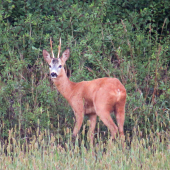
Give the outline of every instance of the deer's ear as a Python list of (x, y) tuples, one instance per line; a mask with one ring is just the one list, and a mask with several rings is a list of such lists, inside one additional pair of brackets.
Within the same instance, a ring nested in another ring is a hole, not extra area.
[(66, 49), (63, 53), (61, 59), (63, 64), (63, 66), (69, 57), (70, 55), (70, 49)]
[(43, 56), (46, 62), (49, 64), (51, 63), (51, 58), (49, 53), (45, 50), (43, 50)]

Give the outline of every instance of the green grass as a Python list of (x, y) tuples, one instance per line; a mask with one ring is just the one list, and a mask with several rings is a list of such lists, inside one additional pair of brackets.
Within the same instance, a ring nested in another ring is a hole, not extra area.
[(0, 169), (6, 169), (13, 170), (11, 169), (23, 170), (28, 169), (32, 170), (47, 169), (65, 169), (69, 170), (76, 169), (116, 169), (154, 169), (152, 170), (161, 169), (170, 169), (170, 142), (169, 137), (167, 132), (163, 134), (150, 132), (150, 133), (146, 139), (140, 137), (134, 134), (130, 139), (126, 133), (126, 139), (124, 144), (124, 148), (121, 147), (121, 143), (118, 138), (114, 142), (109, 139), (104, 142), (101, 138), (95, 138), (95, 143), (93, 148), (89, 148), (89, 143), (83, 139), (83, 132), (76, 140), (74, 146), (70, 139), (71, 134), (69, 129), (65, 129), (65, 136), (68, 136), (67, 141), (63, 142), (58, 139), (58, 134), (54, 135), (49, 133), (49, 131), (40, 132), (33, 136), (29, 142), (29, 144), (25, 138), (22, 139), (18, 137), (16, 132), (12, 129), (9, 133), (8, 143), (1, 143), (0, 154)]

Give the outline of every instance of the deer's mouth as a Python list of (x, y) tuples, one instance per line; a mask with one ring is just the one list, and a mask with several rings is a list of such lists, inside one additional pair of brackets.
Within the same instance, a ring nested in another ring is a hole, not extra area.
[(51, 74), (51, 78), (57, 78), (57, 74), (53, 72)]

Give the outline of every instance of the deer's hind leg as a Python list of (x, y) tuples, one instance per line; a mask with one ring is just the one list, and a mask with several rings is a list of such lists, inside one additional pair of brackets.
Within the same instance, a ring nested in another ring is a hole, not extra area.
[(118, 128), (115, 123), (114, 123), (110, 114), (111, 110), (110, 112), (110, 107), (108, 110), (107, 104), (101, 104), (97, 102), (95, 103), (96, 113), (98, 116), (99, 116), (103, 123), (107, 126), (111, 133), (112, 137), (112, 139), (114, 139), (118, 130)]
[(94, 105), (95, 107), (96, 113), (100, 118), (105, 125), (107, 126), (111, 133), (112, 139), (114, 139), (116, 135), (117, 131), (118, 133), (118, 128), (115, 123), (114, 123), (110, 114), (111, 111), (113, 110), (112, 105), (109, 104), (108, 100), (105, 100), (108, 98), (107, 94), (102, 95), (101, 96), (99, 92), (95, 97)]
[(125, 99), (122, 99), (121, 102), (116, 103), (115, 108), (115, 114), (117, 123), (120, 136), (120, 137), (124, 137), (124, 131), (123, 126), (124, 128), (125, 114)]
[(89, 117), (90, 122), (90, 126), (89, 130), (90, 134), (89, 133), (90, 137), (89, 135), (90, 139), (91, 146), (93, 146), (94, 130), (95, 130), (96, 122), (97, 116), (94, 112), (94, 114), (90, 114)]
[(104, 124), (107, 126), (111, 133), (112, 139), (115, 139), (115, 137), (118, 131), (118, 127), (116, 125), (113, 121), (111, 115), (110, 117), (110, 112), (108, 112), (104, 110), (101, 110), (97, 112), (98, 115)]

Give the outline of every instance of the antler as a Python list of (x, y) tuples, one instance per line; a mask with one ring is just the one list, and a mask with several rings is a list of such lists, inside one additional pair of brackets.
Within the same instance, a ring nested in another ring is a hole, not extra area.
[(51, 49), (52, 57), (55, 58), (54, 55), (52, 47), (52, 41), (50, 36), (50, 43)]
[(61, 47), (61, 37), (60, 37), (58, 49), (58, 58), (59, 58)]

